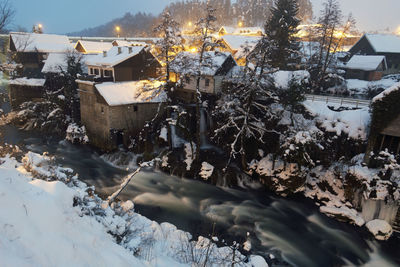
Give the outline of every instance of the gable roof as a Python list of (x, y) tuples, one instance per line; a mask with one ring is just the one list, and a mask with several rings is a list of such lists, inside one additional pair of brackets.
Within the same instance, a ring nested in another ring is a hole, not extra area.
[[(171, 70), (174, 72), (185, 75), (197, 75), (199, 64), (199, 53), (181, 52), (175, 58), (171, 63)], [(203, 62), (201, 70), (201, 75), (213, 76), (217, 75), (224, 63), (231, 57), (232, 61), (236, 63), (231, 54), (226, 52), (208, 51), (210, 52), (204, 52), (203, 57)], [(227, 72), (230, 70), (226, 70)]]
[[(113, 46), (110, 50), (107, 51), (105, 57), (104, 54), (99, 54), (95, 56), (90, 58), (86, 63), (87, 65), (94, 66), (104, 66), (113, 67), (135, 56), (141, 52), (146, 47), (142, 46), (124, 47), (117, 46)], [(119, 48), (121, 52), (120, 54), (119, 52)]]
[[(42, 69), (42, 73), (60, 73), (63, 71), (67, 71), (67, 67), (66, 54), (64, 53), (50, 53), (47, 58), (44, 62), (45, 63)], [(80, 55), (81, 57), (82, 69), (83, 73), (88, 73), (88, 70), (85, 63), (93, 57), (98, 55)]]
[(148, 44), (144, 42), (127, 41), (125, 40), (114, 40), (112, 43), (113, 46), (147, 46)]
[(383, 70), (387, 69), (386, 61), (386, 57), (384, 56), (363, 55), (354, 55), (347, 63), (345, 66), (346, 69), (351, 69), (368, 71), (372, 71), (377, 70), (377, 69), (382, 62), (383, 64)]
[(112, 46), (113, 46), (111, 42), (98, 42), (92, 41), (78, 40), (76, 44), (75, 45), (75, 50), (79, 44), (80, 44), (85, 51), (85, 53), (92, 54), (99, 54), (112, 48)]
[(45, 53), (56, 52), (60, 53), (73, 48), (67, 36), (61, 35), (45, 34), (29, 33), (15, 32), (11, 32), (10, 35), (10, 41), (14, 44), (16, 52), (38, 52)]
[(225, 33), (226, 34), (232, 34), (234, 33), (236, 28), (235, 27), (223, 26), (219, 29), (219, 31), (217, 32), (221, 33), (222, 29)]
[(228, 46), (233, 50), (238, 51), (235, 55), (236, 58), (239, 58), (243, 56), (246, 56), (244, 51), (246, 47), (247, 46), (251, 52), (255, 47), (261, 38), (262, 37), (255, 36), (251, 36), (231, 35), (225, 35), (221, 37)]
[(391, 34), (365, 34), (351, 49), (351, 50), (357, 46), (364, 38), (368, 41), (373, 49), (376, 53), (400, 53), (400, 36), (395, 35)]
[(100, 95), (102, 96), (109, 106), (115, 106), (132, 104), (137, 103), (158, 103), (166, 101), (167, 97), (166, 92), (162, 89), (163, 82), (157, 81), (141, 80), (143, 81), (135, 81), (115, 83), (113, 82), (107, 82), (95, 85), (96, 88)]

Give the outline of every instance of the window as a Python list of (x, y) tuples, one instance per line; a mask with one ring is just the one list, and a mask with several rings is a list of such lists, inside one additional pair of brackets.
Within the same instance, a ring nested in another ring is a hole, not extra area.
[(137, 112), (138, 110), (138, 106), (134, 106), (133, 108), (134, 112)]
[(205, 79), (205, 85), (207, 88), (210, 84), (210, 79)]
[(112, 70), (104, 70), (104, 77), (112, 77), (113, 75), (113, 74)]
[(94, 69), (94, 75), (99, 75), (99, 69)]
[(190, 83), (190, 77), (186, 76), (188, 77), (185, 77), (185, 81), (186, 83)]
[(92, 75), (94, 74), (93, 68), (90, 68), (89, 70), (89, 74)]
[(101, 113), (104, 114), (104, 107), (101, 107)]

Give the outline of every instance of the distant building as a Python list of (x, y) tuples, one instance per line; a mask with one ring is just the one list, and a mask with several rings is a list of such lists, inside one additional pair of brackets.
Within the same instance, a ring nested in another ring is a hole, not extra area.
[(103, 150), (109, 151), (114, 149), (121, 145), (127, 145), (130, 137), (135, 136), (141, 131), (146, 123), (151, 120), (160, 112), (162, 116), (162, 104), (167, 98), (166, 94), (163, 90), (161, 82), (141, 81), (136, 81), (116, 83), (111, 82), (99, 83), (78, 80), (80, 98), (81, 120), (86, 129), (91, 144)]
[[(231, 54), (226, 52), (205, 52), (203, 58), (203, 65), (200, 69), (200, 91), (203, 93), (212, 95), (221, 93), (222, 88), (222, 82), (231, 69), (237, 65)], [(177, 56), (171, 63), (171, 72), (170, 77), (171, 81), (176, 82), (180, 81), (180, 85), (178, 89), (181, 98), (187, 101), (194, 101), (195, 98), (197, 78), (199, 71), (198, 67), (199, 57), (199, 53), (181, 52)]]
[(218, 33), (220, 36), (229, 35), (238, 35), (257, 36), (262, 36), (264, 32), (263, 28), (259, 27), (233, 27), (223, 26), (219, 29)]
[(123, 40), (114, 40), (112, 43), (113, 46), (147, 46), (149, 45), (145, 42), (139, 42)]
[(346, 79), (357, 79), (361, 80), (374, 81), (382, 79), (383, 74), (387, 69), (386, 59), (385, 56), (372, 56), (354, 55), (347, 63), (344, 67), (346, 70)]
[(46, 34), (28, 33), (12, 32), (14, 33), (10, 33), (10, 40), (9, 49), (11, 53), (14, 53), (13, 57), (15, 62), (23, 65), (23, 76), (34, 77), (40, 77), (42, 68), (46, 59), (50, 53), (64, 53), (68, 50), (72, 49), (72, 47), (67, 36)]
[(220, 38), (224, 47), (220, 50), (231, 53), (235, 59), (238, 65), (244, 66), (246, 62), (246, 58), (254, 49), (261, 38), (262, 37), (256, 36), (252, 36), (230, 35), (225, 35)]
[(387, 70), (384, 71), (384, 74), (400, 73), (400, 36), (395, 35), (383, 34), (366, 34), (348, 51), (352, 55), (380, 55), (386, 57), (387, 66)]
[(79, 52), (85, 54), (100, 54), (104, 52), (102, 51), (107, 51), (113, 47), (113, 44), (110, 42), (100, 42), (92, 41), (78, 40), (74, 48)]
[(88, 59), (86, 63), (89, 75), (95, 77), (107, 78), (111, 81), (117, 82), (126, 81), (132, 81), (152, 78), (156, 78), (161, 67), (160, 63), (146, 47), (142, 46), (119, 47), (115, 46), (109, 50)]

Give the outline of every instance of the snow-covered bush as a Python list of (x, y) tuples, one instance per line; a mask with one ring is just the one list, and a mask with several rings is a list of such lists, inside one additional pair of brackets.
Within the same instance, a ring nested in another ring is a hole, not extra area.
[(85, 144), (89, 142), (89, 139), (87, 135), (86, 136), (86, 131), (85, 126), (79, 126), (75, 123), (70, 123), (67, 128), (66, 133), (66, 139), (73, 143), (78, 143)]

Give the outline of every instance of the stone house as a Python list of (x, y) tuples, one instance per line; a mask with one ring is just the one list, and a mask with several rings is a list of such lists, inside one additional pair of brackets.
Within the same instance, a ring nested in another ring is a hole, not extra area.
[(387, 69), (386, 59), (385, 56), (354, 55), (345, 65), (344, 68), (346, 71), (346, 79), (356, 79), (370, 81), (374, 81), (382, 79), (383, 74)]
[(95, 41), (78, 40), (74, 47), (77, 51), (83, 54), (100, 54), (104, 52), (102, 51), (107, 51), (112, 48), (113, 44), (111, 42)]
[(113, 46), (111, 49), (100, 54), (89, 58), (86, 62), (88, 69), (89, 76), (107, 78), (115, 82), (130, 81), (152, 78), (157, 78), (159, 72), (161, 68), (161, 63), (156, 59), (146, 46), (131, 46), (127, 47)]
[(167, 97), (163, 89), (161, 82), (152, 82), (147, 80), (123, 82), (117, 83), (112, 82), (98, 83), (78, 80), (80, 99), (81, 119), (82, 123), (86, 128), (90, 143), (95, 146), (103, 150), (109, 151), (115, 149), (120, 145), (128, 145), (131, 136), (135, 136), (141, 131), (146, 123), (151, 120), (157, 115), (162, 115), (163, 107), (163, 103)]
[(23, 65), (23, 76), (34, 77), (41, 77), (41, 71), (45, 61), (50, 53), (64, 53), (72, 48), (72, 47), (67, 36), (47, 34), (27, 33), (14, 32), (10, 33), (9, 42), (9, 51), (12, 55), (13, 59), (15, 62)]
[(359, 41), (348, 51), (352, 55), (376, 55), (385, 56), (387, 64), (387, 68), (384, 72), (384, 74), (389, 74), (400, 73), (400, 36), (387, 34), (366, 34), (359, 39)]
[[(223, 80), (233, 67), (238, 66), (230, 53), (224, 52), (214, 52), (205, 52), (203, 56), (203, 62), (200, 71), (200, 92), (210, 95), (215, 95), (221, 93)], [(171, 67), (170, 80), (173, 82), (180, 82), (176, 92), (181, 99), (188, 102), (193, 102), (195, 99), (198, 71), (199, 53), (181, 52), (177, 56), (171, 63)]]

